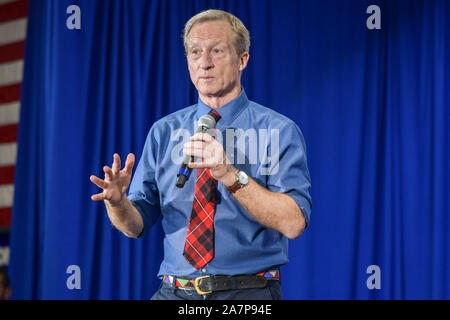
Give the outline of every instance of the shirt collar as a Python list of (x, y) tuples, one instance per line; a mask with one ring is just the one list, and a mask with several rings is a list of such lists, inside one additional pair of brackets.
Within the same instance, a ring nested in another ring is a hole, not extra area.
[[(243, 88), (241, 92), (237, 97), (226, 104), (222, 106), (215, 110), (221, 115), (221, 119), (217, 122), (219, 127), (225, 127), (230, 125), (233, 121), (248, 104), (249, 101)], [(199, 118), (214, 109), (210, 107), (203, 103), (199, 96), (197, 107), (197, 117)]]

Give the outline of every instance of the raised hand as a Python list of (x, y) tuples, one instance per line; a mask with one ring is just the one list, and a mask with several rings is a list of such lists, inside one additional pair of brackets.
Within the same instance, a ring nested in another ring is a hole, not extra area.
[(102, 192), (91, 196), (91, 199), (95, 201), (108, 200), (112, 206), (119, 205), (129, 186), (131, 179), (132, 171), (135, 161), (135, 157), (133, 153), (128, 154), (124, 169), (120, 171), (121, 165), (121, 161), (119, 155), (115, 152), (112, 168), (106, 166), (102, 167), (105, 174), (105, 179), (103, 180), (93, 175), (90, 176), (90, 180), (99, 187), (103, 189)]

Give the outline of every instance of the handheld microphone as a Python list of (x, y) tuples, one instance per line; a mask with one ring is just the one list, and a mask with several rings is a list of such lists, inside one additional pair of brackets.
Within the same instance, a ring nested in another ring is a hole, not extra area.
[[(177, 175), (176, 186), (179, 188), (183, 188), (186, 182), (189, 178), (192, 170), (187, 164), (196, 160), (193, 156), (186, 155), (181, 166)], [(198, 127), (195, 133), (206, 133), (210, 129), (215, 128), (216, 122), (213, 116), (206, 114), (201, 117), (198, 121)]]

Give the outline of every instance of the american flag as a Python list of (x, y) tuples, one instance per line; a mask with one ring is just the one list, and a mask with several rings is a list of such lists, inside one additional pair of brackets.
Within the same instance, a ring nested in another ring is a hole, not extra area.
[(28, 0), (0, 0), (0, 227), (10, 227), (14, 190), (14, 175), (17, 151), (17, 134), (20, 112), (20, 96), (23, 68), (23, 61), (27, 20)]

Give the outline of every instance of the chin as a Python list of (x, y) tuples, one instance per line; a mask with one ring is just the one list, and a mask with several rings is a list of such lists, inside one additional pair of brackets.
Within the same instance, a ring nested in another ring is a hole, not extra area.
[(213, 88), (207, 87), (203, 87), (198, 88), (198, 92), (201, 94), (205, 96), (214, 96), (218, 94), (219, 90), (214, 90)]

